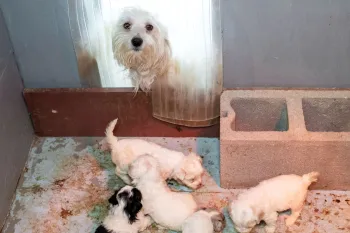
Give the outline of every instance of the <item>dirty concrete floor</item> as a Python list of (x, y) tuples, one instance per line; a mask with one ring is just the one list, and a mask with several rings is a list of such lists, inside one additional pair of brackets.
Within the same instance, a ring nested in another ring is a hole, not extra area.
[[(101, 138), (36, 138), (30, 151), (28, 161), (16, 192), (15, 199), (8, 219), (2, 233), (54, 233), (58, 232), (77, 233), (93, 232), (97, 226), (103, 219), (107, 212), (107, 200), (114, 190), (124, 185), (114, 174), (114, 166), (111, 160), (109, 152), (105, 150), (100, 142)], [(286, 228), (283, 222), (283, 216), (280, 217), (277, 232), (330, 233), (350, 232), (350, 192), (330, 191), (310, 191), (303, 212), (294, 226)], [(145, 138), (170, 148), (185, 152), (196, 151), (203, 156), (205, 166), (207, 170), (204, 187), (193, 193), (195, 198), (199, 205), (222, 208), (226, 215), (227, 226), (224, 233), (235, 232), (228, 216), (226, 207), (229, 201), (234, 199), (241, 190), (224, 190), (219, 187), (219, 139), (197, 138)], [(158, 229), (154, 224), (146, 232), (150, 233), (157, 232), (171, 232)], [(185, 191), (189, 190), (175, 184), (169, 184), (174, 188)], [(261, 227), (257, 227), (254, 232), (263, 232)]]

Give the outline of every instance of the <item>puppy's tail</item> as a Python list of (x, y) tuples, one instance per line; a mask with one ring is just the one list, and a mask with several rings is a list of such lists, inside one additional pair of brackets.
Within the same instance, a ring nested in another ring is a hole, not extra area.
[(312, 183), (317, 181), (320, 174), (319, 172), (310, 172), (312, 173), (304, 174), (302, 177), (303, 182), (308, 186)]
[(113, 131), (117, 123), (118, 119), (117, 117), (116, 119), (115, 119), (109, 123), (105, 131), (106, 139), (107, 142), (110, 148), (113, 148), (116, 143), (118, 142), (118, 139), (115, 135), (114, 137)]

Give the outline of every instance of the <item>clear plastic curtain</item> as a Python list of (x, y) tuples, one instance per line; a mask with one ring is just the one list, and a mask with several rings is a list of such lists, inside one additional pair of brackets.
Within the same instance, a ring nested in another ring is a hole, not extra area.
[(100, 82), (102, 87), (131, 87), (132, 83), (128, 76), (128, 71), (118, 65), (114, 59), (111, 40), (111, 28), (124, 7), (139, 7), (151, 13), (167, 27), (173, 54), (173, 58), (177, 60), (181, 68), (182, 80), (175, 88), (169, 88), (167, 84), (155, 81), (152, 92), (154, 116), (160, 119), (176, 123), (188, 122), (184, 125), (196, 125), (198, 121), (211, 121), (219, 116), (219, 108), (218, 97), (222, 87), (222, 64), (220, 10), (220, 0), (96, 0), (68, 0), (71, 31), (78, 59), (86, 63), (81, 54), (88, 54), (95, 58), (98, 71), (93, 73)]
[(219, 119), (219, 106), (220, 96), (222, 89), (222, 62), (220, 0), (195, 0), (191, 1), (178, 1), (172, 6), (174, 10), (172, 16), (169, 16), (169, 25), (173, 26), (173, 30), (170, 30), (170, 40), (173, 50), (173, 57), (179, 64), (179, 73), (177, 79), (182, 80), (174, 85), (169, 85), (172, 81), (165, 82), (161, 79), (156, 79), (152, 88), (153, 116), (157, 118), (171, 123), (193, 127), (208, 126), (217, 123)]
[(78, 66), (81, 62), (86, 63), (86, 56), (88, 55), (94, 59), (95, 59), (97, 64), (95, 72), (88, 68), (89, 72), (87, 74), (85, 69), (79, 69), (81, 78), (84, 80), (85, 76), (92, 76), (88, 79), (98, 79), (102, 87), (132, 87), (131, 81), (128, 77), (128, 71), (118, 65), (115, 60), (113, 54), (111, 36), (111, 31), (113, 24), (119, 13), (122, 7), (127, 6), (126, 1), (100, 0), (68, 0), (69, 6), (69, 17), (72, 37), (78, 61)]

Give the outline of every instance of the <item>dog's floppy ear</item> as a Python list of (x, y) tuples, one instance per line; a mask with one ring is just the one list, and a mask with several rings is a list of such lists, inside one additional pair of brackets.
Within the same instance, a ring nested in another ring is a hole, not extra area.
[(151, 161), (150, 163), (149, 158), (145, 157), (147, 155), (141, 155), (130, 165), (129, 170), (129, 175), (133, 180), (135, 179), (139, 179), (150, 170), (151, 170), (152, 166)]
[(172, 49), (169, 37), (168, 32), (165, 26), (159, 23), (160, 27), (161, 33), (164, 39), (164, 45), (167, 53), (169, 57), (172, 55)]
[(102, 225), (100, 225), (95, 231), (95, 233), (111, 233), (113, 232), (108, 230)]
[(256, 216), (256, 210), (252, 207), (248, 208), (250, 209), (246, 209), (243, 211), (243, 215), (242, 215), (245, 219), (249, 220), (248, 223), (248, 225), (252, 225), (254, 224), (256, 225), (260, 223), (260, 219), (259, 221), (257, 214)]
[(197, 160), (198, 162), (202, 163), (203, 161), (202, 157), (193, 152), (191, 152), (188, 156), (193, 158)]
[(161, 38), (165, 39), (164, 40), (164, 45), (169, 55), (171, 55), (172, 51), (170, 41), (168, 32), (167, 27), (160, 22), (157, 16), (156, 15), (153, 19), (158, 28)]
[(201, 157), (195, 153), (193, 152), (192, 152), (186, 156), (186, 158), (187, 162), (193, 165), (196, 165), (196, 162), (199, 162), (201, 165), (203, 162), (203, 161)]
[(119, 189), (115, 191), (113, 195), (109, 198), (108, 202), (113, 205), (118, 205), (119, 204), (117, 198), (117, 196), (118, 192), (122, 189)]
[(139, 202), (129, 203), (129, 201), (124, 209), (124, 210), (128, 217), (129, 221), (130, 224), (134, 223), (137, 219), (137, 215), (138, 213), (142, 208), (143, 207), (141, 203)]
[(167, 35), (164, 39), (164, 43), (167, 50), (167, 52), (169, 56), (170, 57), (172, 53), (172, 49), (170, 41)]
[(241, 215), (242, 219), (248, 220), (252, 219), (253, 215), (252, 209), (250, 207), (249, 209), (245, 209), (243, 210)]
[(129, 221), (130, 224), (134, 223), (137, 219), (138, 221), (137, 216), (138, 212), (142, 209), (142, 205), (140, 197), (136, 195), (134, 195), (126, 201), (128, 202), (124, 208), (124, 212), (127, 214)]
[(135, 188), (133, 188), (132, 191), (134, 200), (140, 202), (141, 202), (142, 198), (142, 194), (139, 189)]
[(264, 218), (264, 213), (261, 209), (259, 212), (256, 208), (252, 207), (251, 208), (254, 216), (255, 216), (257, 224)]
[(179, 169), (177, 176), (180, 180), (184, 180), (186, 176), (186, 172), (185, 167), (184, 169), (183, 167)]

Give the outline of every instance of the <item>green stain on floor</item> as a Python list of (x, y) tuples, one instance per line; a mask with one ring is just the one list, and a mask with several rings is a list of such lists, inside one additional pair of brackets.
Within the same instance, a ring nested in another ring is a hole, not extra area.
[(226, 226), (223, 232), (224, 233), (238, 233), (234, 230), (234, 226), (232, 221), (229, 216), (228, 208), (226, 206), (223, 210), (224, 216), (225, 216)]
[(109, 206), (108, 203), (104, 202), (103, 203), (95, 205), (89, 213), (88, 211), (88, 217), (90, 217), (93, 221), (93, 222), (97, 224), (101, 223), (108, 214), (108, 210)]
[(202, 156), (203, 160), (203, 164), (205, 168), (206, 168), (210, 175), (215, 181), (218, 186), (220, 186), (220, 144), (218, 139), (214, 138), (197, 138), (196, 143), (197, 153)]
[(109, 189), (114, 190), (118, 189), (124, 186), (125, 185), (122, 180), (118, 178), (115, 174), (115, 165), (113, 164), (111, 156), (109, 152), (105, 152), (93, 147), (89, 146), (87, 150), (98, 162), (101, 168), (102, 169), (106, 171), (108, 176), (108, 182), (107, 184)]
[(173, 180), (171, 180), (167, 182), (169, 187), (174, 190), (180, 191), (183, 192), (193, 192), (193, 190), (185, 186), (184, 186)]

